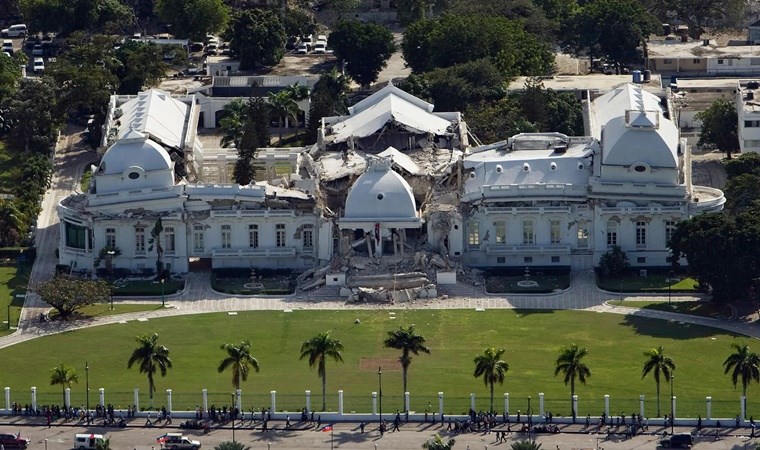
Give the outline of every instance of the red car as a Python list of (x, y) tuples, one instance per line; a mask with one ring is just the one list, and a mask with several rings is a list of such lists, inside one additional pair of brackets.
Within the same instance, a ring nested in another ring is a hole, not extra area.
[(24, 438), (19, 435), (21, 434), (5, 433), (0, 433), (0, 446), (7, 448), (15, 448), (26, 449), (30, 441), (28, 438)]

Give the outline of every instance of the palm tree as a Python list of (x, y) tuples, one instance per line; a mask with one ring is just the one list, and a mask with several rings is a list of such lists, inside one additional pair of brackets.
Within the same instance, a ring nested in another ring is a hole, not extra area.
[(510, 447), (511, 450), (540, 450), (542, 445), (533, 440), (521, 440), (523, 441), (518, 441), (512, 444)]
[(282, 143), (283, 137), (283, 117), (293, 117), (297, 126), (298, 105), (288, 90), (283, 90), (276, 93), (270, 93), (268, 96), (268, 100), (271, 107), (274, 111), (278, 118), (279, 127), (278, 142)]
[(312, 369), (316, 365), (318, 369), (318, 375), (322, 381), (322, 411), (326, 411), (326, 359), (329, 358), (337, 362), (344, 362), (341, 353), (344, 349), (344, 347), (340, 340), (330, 337), (330, 330), (316, 335), (303, 343), (300, 352), (300, 359), (308, 358), (309, 365)]
[(97, 439), (95, 443), (95, 450), (111, 450), (110, 443), (110, 438), (106, 438), (104, 439)]
[(65, 396), (65, 388), (71, 388), (73, 383), (78, 383), (79, 380), (78, 375), (73, 367), (60, 363), (60, 365), (53, 368), (51, 371), (50, 385), (56, 385), (60, 384), (62, 386), (63, 404), (66, 405)]
[(240, 442), (232, 441), (223, 441), (213, 448), (216, 450), (250, 450), (250, 447), (246, 446)]
[(751, 381), (760, 381), (760, 357), (757, 353), (751, 352), (748, 344), (740, 345), (732, 342), (731, 346), (735, 351), (724, 361), (723, 365), (725, 369), (724, 374), (731, 372), (731, 378), (734, 386), (736, 389), (739, 377), (741, 377), (743, 392), (743, 396), (746, 410), (746, 395), (747, 388)]
[(240, 388), (240, 381), (246, 381), (249, 373), (249, 366), (253, 368), (256, 372), (259, 372), (259, 365), (257, 359), (250, 354), (250, 349), (251, 345), (250, 341), (246, 340), (237, 345), (228, 343), (221, 346), (221, 349), (226, 351), (228, 356), (222, 360), (218, 368), (218, 372), (221, 373), (229, 367), (232, 367), (232, 382), (233, 386), (236, 390)]
[(474, 358), (475, 367), (474, 378), (482, 377), (485, 384), (490, 387), (490, 411), (494, 412), (494, 383), (503, 384), (506, 373), (509, 368), (508, 363), (500, 358), (505, 353), (505, 349), (496, 349), (492, 347), (486, 349), (480, 354)]
[(226, 148), (232, 145), (238, 148), (243, 131), (248, 115), (248, 107), (242, 99), (236, 99), (224, 106), (224, 117), (218, 122), (223, 132), (223, 136), (220, 143), (222, 147)]
[(153, 401), (153, 395), (155, 391), (154, 376), (157, 371), (160, 371), (162, 377), (166, 376), (167, 370), (172, 367), (172, 362), (169, 356), (169, 352), (168, 348), (162, 345), (158, 345), (157, 341), (159, 336), (157, 332), (150, 335), (138, 336), (136, 339), (139, 345), (133, 352), (128, 361), (128, 368), (131, 368), (135, 363), (139, 363), (139, 372), (147, 374), (149, 386), (149, 394), (152, 407)]
[(402, 325), (396, 330), (388, 332), (388, 336), (384, 342), (385, 348), (391, 348), (398, 349), (402, 351), (399, 361), (402, 365), (403, 383), (403, 393), (407, 393), (407, 381), (408, 369), (412, 361), (411, 354), (417, 355), (421, 352), (429, 354), (431, 350), (425, 346), (425, 338), (415, 332), (414, 325), (411, 325), (405, 329)]
[(434, 437), (422, 444), (422, 448), (428, 450), (451, 450), (455, 443), (455, 439), (449, 439), (448, 441), (444, 441), (440, 435), (436, 434)]
[(657, 403), (657, 416), (661, 417), (660, 400), (660, 375), (662, 374), (666, 382), (670, 381), (672, 373), (676, 367), (674, 362), (671, 358), (664, 355), (663, 346), (659, 346), (644, 353), (647, 358), (643, 367), (642, 374), (642, 379), (651, 372), (652, 373), (656, 383)]
[(573, 402), (573, 398), (575, 394), (575, 383), (576, 377), (581, 383), (585, 384), (587, 378), (591, 376), (590, 368), (581, 361), (588, 353), (586, 348), (579, 347), (575, 344), (572, 344), (568, 347), (560, 349), (560, 353), (556, 361), (555, 376), (561, 373), (564, 373), (564, 382), (567, 386), (569, 382), (571, 389), (570, 397), (573, 420), (575, 422), (577, 414)]

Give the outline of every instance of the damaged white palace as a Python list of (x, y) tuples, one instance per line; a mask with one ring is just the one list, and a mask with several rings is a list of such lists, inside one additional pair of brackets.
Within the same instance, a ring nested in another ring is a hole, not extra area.
[[(188, 272), (194, 262), (215, 268), (288, 268), (309, 273), (309, 288), (322, 284), (327, 273), (336, 275), (330, 282), (350, 287), (387, 285), (381, 273), (396, 274), (394, 287), (424, 285), (435, 268), (548, 267), (586, 269), (593, 267), (612, 245), (619, 245), (635, 267), (667, 266), (667, 241), (677, 222), (696, 214), (721, 210), (725, 201), (721, 190), (691, 185), (691, 154), (661, 99), (633, 85), (624, 85), (584, 105), (587, 137), (571, 137), (556, 133), (521, 134), (493, 144), (473, 147), (464, 118), (457, 112), (434, 112), (434, 106), (390, 85), (349, 108), (349, 115), (323, 118), (316, 145), (299, 149), (261, 149), (257, 161), (259, 181), (248, 185), (204, 183), (203, 166), (217, 162), (205, 154), (196, 132), (199, 114), (195, 96), (174, 97), (154, 89), (129, 98), (113, 97), (109, 110), (106, 150), (94, 171), (88, 192), (69, 196), (60, 203), (60, 263), (77, 270), (93, 270), (105, 260), (110, 267), (135, 271), (155, 270), (157, 242), (161, 244), (163, 265), (174, 273)], [(156, 243), (156, 223), (162, 225)]]

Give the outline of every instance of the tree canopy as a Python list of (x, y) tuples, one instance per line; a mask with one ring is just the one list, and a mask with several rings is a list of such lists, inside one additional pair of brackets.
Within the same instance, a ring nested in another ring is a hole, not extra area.
[(738, 129), (738, 117), (734, 103), (728, 99), (719, 99), (712, 103), (707, 109), (696, 114), (695, 118), (702, 122), (700, 137), (697, 145), (715, 148), (726, 153), (730, 160), (733, 153), (739, 150)]
[(75, 311), (85, 306), (96, 303), (104, 303), (110, 298), (111, 290), (111, 286), (106, 282), (102, 280), (91, 280), (62, 276), (59, 275), (36, 286), (35, 291), (44, 301), (57, 310), (61, 317), (66, 317), (70, 315)]
[(264, 65), (276, 65), (284, 55), (284, 48), (286, 40), (285, 30), (279, 16), (275, 11), (259, 9), (250, 9), (234, 14), (224, 37), (230, 42), (230, 48), (240, 61), (242, 71)]
[(378, 78), (379, 72), (387, 66), (387, 61), (396, 49), (392, 33), (383, 26), (371, 23), (362, 23), (358, 21), (341, 21), (328, 37), (328, 45), (333, 49), (338, 60), (346, 62), (346, 73), (363, 87), (367, 87)]
[(554, 54), (548, 43), (540, 40), (534, 35), (525, 31), (522, 22), (507, 19), (503, 17), (467, 15), (463, 16), (445, 15), (438, 18), (417, 21), (407, 28), (401, 45), (405, 60), (415, 73), (430, 71), (435, 68), (452, 66), (489, 57), (505, 76), (528, 75), (547, 75), (554, 72)]
[(75, 31), (102, 31), (112, 33), (122, 33), (127, 30), (123, 29), (134, 24), (134, 15), (132, 10), (120, 0), (20, 0), (20, 8), (30, 30), (34, 32), (57, 32), (65, 35)]
[(155, 10), (161, 19), (171, 24), (173, 34), (179, 38), (189, 38), (196, 41), (203, 41), (207, 34), (217, 32), (223, 29), (228, 19), (229, 11), (223, 0), (156, 0)]

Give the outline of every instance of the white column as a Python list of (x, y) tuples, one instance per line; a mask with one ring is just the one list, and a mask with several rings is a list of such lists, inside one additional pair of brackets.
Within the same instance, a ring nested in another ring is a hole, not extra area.
[(578, 395), (576, 394), (572, 396), (572, 407), (571, 416), (573, 411), (575, 413), (575, 417), (572, 418), (575, 424), (575, 418), (578, 414)]
[(405, 410), (407, 413), (410, 409), (410, 394), (409, 392), (405, 392), (404, 395), (404, 400)]
[(605, 414), (608, 419), (610, 418), (609, 398), (609, 394), (605, 394), (604, 397), (604, 404)]
[(31, 387), (31, 397), (32, 409), (36, 411), (37, 409), (37, 388), (35, 387)]
[(205, 416), (208, 410), (208, 391), (205, 387), (203, 390), (202, 388), (202, 412)]
[(134, 405), (136, 412), (139, 411), (140, 411), (139, 404), (139, 388), (134, 388), (133, 391), (133, 395)]
[(5, 409), (10, 412), (11, 406), (11, 396), (10, 387), (6, 387), (4, 388), (5, 392)]
[[(746, 414), (745, 408), (746, 402), (746, 398), (745, 396), (741, 396), (740, 399), (741, 404), (740, 406), (741, 414), (740, 416), (742, 421), (746, 420), (745, 419), (745, 412)], [(674, 402), (675, 404), (675, 399)]]
[(64, 393), (64, 406), (68, 409), (71, 405), (71, 388), (66, 387)]
[(545, 414), (544, 409), (544, 393), (539, 393), (539, 414), (541, 418), (543, 418)]
[(344, 396), (343, 398), (344, 391), (339, 389), (338, 394), (338, 402), (339, 400), (338, 411), (339, 415), (343, 415), (344, 413), (344, 401), (343, 403)]
[(639, 411), (640, 416), (645, 417), (646, 417), (645, 412), (645, 397), (644, 395), (640, 395), (640, 413)]
[(673, 416), (672, 418), (673, 420), (676, 416), (677, 418), (676, 400), (676, 396), (673, 396), (672, 399), (672, 412)]
[(105, 392), (104, 388), (99, 388), (99, 403), (101, 407), (105, 407)]
[(443, 415), (442, 414), (444, 413), (444, 393), (442, 392), (438, 392), (439, 408), (439, 414)]
[(306, 390), (305, 392), (306, 400), (306, 406), (307, 412), (310, 411), (311, 411), (311, 392), (310, 390)]
[(707, 396), (706, 399), (706, 418), (707, 420), (711, 420), (711, 408), (712, 398), (711, 396)]
[(236, 389), (236, 407), (241, 413), (243, 412), (242, 403), (242, 392), (240, 388)]
[(504, 393), (504, 414), (509, 414), (509, 393)]
[(476, 410), (476, 404), (475, 395), (474, 393), (470, 393), (470, 407), (472, 410)]
[(373, 415), (377, 415), (378, 413), (377, 394), (377, 392), (373, 392), (371, 393), (372, 399), (372, 413)]
[(171, 413), (172, 411), (172, 391), (171, 389), (167, 389), (166, 391), (167, 397), (167, 409), (168, 413)]
[(277, 391), (274, 390), (270, 391), (271, 405), (271, 411), (272, 413), (276, 412), (276, 392)]

